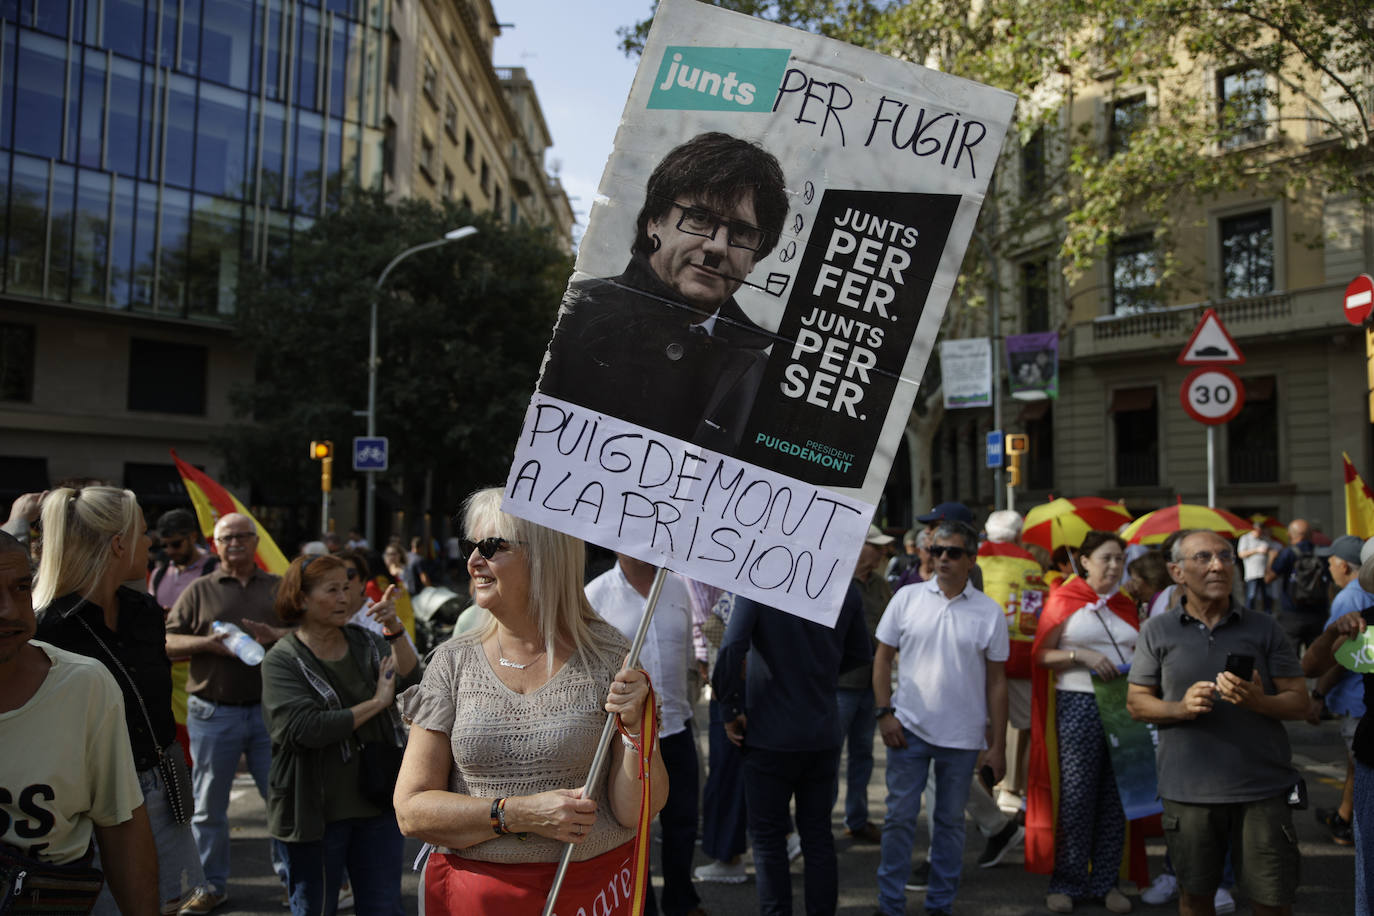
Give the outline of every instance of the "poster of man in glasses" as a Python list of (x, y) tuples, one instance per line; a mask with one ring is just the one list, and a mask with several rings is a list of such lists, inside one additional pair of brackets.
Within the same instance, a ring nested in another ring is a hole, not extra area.
[(585, 232), (507, 480), (505, 510), (604, 546), (775, 605), (789, 597), (819, 620), (833, 622), (864, 536), (876, 510), (1016, 102), (1004, 92), (794, 29), (687, 0), (661, 0)]

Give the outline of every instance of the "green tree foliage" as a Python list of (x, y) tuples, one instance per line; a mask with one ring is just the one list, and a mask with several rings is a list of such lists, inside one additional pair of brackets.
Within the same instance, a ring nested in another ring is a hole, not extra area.
[[(1014, 145), (1003, 156), (980, 226), (996, 253), (1043, 242), (1047, 224), (1066, 273), (1073, 278), (1101, 256), (1113, 237), (1150, 228), (1166, 255), (1162, 273), (1166, 279), (1181, 267), (1167, 255), (1179, 215), (1237, 189), (1312, 204), (1328, 193), (1374, 200), (1374, 15), (1367, 0), (1016, 0), (897, 2), (885, 0), (714, 0), (722, 7), (803, 28), (1011, 91), (1020, 97), (1013, 134), (1023, 144), (1035, 138), (1045, 150), (1045, 175), (1031, 190), (1020, 179)], [(1113, 143), (1114, 102), (1139, 96), (1146, 102), (1133, 118), (1121, 107), (1129, 142)], [(621, 29), (622, 48), (633, 55), (643, 48), (649, 21)], [(1086, 112), (1074, 104), (1087, 90), (1109, 101), (1104, 111)]]
[[(223, 442), (232, 478), (253, 481), (256, 500), (280, 506), (317, 500), (320, 467), (306, 457), (310, 439), (334, 440), (336, 486), (351, 480), (351, 439), (365, 433), (365, 418), (353, 414), (367, 407), (369, 308), (377, 277), (393, 257), (411, 246), (441, 238), (446, 231), (472, 223), (479, 234), (407, 258), (389, 276), (380, 297), (377, 434), (390, 437), (391, 471), (379, 480), (379, 496), (386, 497), (386, 484), (404, 482), (405, 502), (390, 507), (451, 513), (466, 491), (504, 479), (523, 413), (530, 398), (572, 262), (545, 230), (510, 227), (447, 203), (443, 208), (421, 201), (388, 202), (379, 192), (355, 191), (345, 194), (339, 207), (296, 236), (289, 257), (272, 258), (267, 269), (247, 273), (239, 285), (237, 329), (255, 357), (255, 384), (234, 393), (235, 408), (245, 422), (231, 429)], [(433, 506), (419, 505), (427, 474), (433, 474)], [(386, 531), (383, 500), (379, 500), (379, 534)]]

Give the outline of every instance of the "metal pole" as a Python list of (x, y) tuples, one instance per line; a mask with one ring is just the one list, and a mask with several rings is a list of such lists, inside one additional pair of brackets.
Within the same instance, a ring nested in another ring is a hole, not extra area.
[[(368, 372), (368, 398), (366, 432), (368, 438), (375, 437), (378, 354), (378, 312), (381, 290), (391, 271), (404, 259), (418, 252), (443, 245), (476, 234), (477, 230), (474, 226), (465, 226), (445, 234), (444, 238), (414, 246), (398, 254), (384, 269), (374, 287), (370, 308)], [(365, 538), (369, 545), (375, 545), (375, 506), (376, 472), (368, 470), (365, 503)]]
[[(633, 667), (637, 664), (642, 646), (651, 623), (667, 572), (664, 567), (659, 567), (648, 594), (644, 613), (632, 642), (627, 667)], [(607, 759), (610, 743), (615, 734), (615, 715), (609, 713), (585, 783), (586, 791), (585, 797), (591, 798), (601, 769)], [(565, 844), (543, 912), (543, 916), (552, 916), (557, 897), (569, 866), (574, 848), (573, 843)]]
[(1216, 507), (1215, 463), (1215, 441), (1216, 425), (1208, 425), (1206, 441), (1207, 475), (1207, 505), (1212, 508)]
[[(991, 355), (991, 372), (993, 419), (993, 429), (1003, 432), (1003, 464), (1006, 460), (1005, 435), (1002, 425), (1002, 406), (1000, 376), (999, 342), (1001, 338), (1000, 329), (1000, 286), (997, 274), (997, 264), (991, 247), (983, 233), (976, 229), (971, 233), (982, 249), (990, 272), (989, 307), (990, 311), (989, 340)], [(994, 469), (994, 493), (995, 509), (1004, 509), (1003, 497), (1005, 472), (1003, 466)], [(1014, 498), (1011, 487), (1005, 486), (1005, 507), (1014, 508)]]
[(330, 505), (330, 493), (325, 490), (322, 494), (321, 534), (329, 533)]

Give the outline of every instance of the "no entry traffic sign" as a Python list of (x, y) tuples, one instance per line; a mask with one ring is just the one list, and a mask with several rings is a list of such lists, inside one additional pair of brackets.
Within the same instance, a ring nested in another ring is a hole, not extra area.
[(1238, 414), (1244, 403), (1244, 389), (1238, 378), (1227, 369), (1215, 367), (1198, 369), (1186, 377), (1180, 392), (1180, 399), (1185, 410), (1194, 420), (1209, 425), (1219, 425), (1228, 422)]
[(1359, 274), (1346, 288), (1343, 303), (1343, 312), (1347, 321), (1356, 326), (1361, 325), (1374, 309), (1374, 282), (1368, 274)]

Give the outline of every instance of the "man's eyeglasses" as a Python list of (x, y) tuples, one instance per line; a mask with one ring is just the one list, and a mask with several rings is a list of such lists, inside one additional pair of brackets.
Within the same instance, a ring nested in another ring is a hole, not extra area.
[(478, 551), (484, 559), (489, 560), (499, 551), (506, 550), (518, 543), (498, 537), (490, 537), (476, 542), (465, 538), (459, 540), (459, 546), (463, 556), (470, 557), (474, 550)]
[(252, 532), (228, 532), (223, 535), (216, 536), (217, 541), (223, 543), (232, 543), (238, 541), (248, 541), (257, 537), (256, 533)]
[(727, 230), (727, 240), (730, 247), (741, 248), (757, 252), (763, 246), (764, 236), (763, 230), (749, 224), (724, 218), (702, 207), (685, 205), (675, 202), (675, 206), (681, 210), (682, 214), (677, 223), (677, 229), (688, 234), (714, 239), (720, 227), (725, 226)]
[(939, 558), (947, 555), (952, 560), (958, 560), (963, 558), (971, 553), (966, 548), (952, 545), (935, 545), (927, 548), (928, 552), (935, 558)]
[(1232, 551), (1225, 550), (1220, 552), (1201, 551), (1184, 558), (1200, 566), (1210, 566), (1214, 560), (1218, 561), (1224, 566), (1233, 566), (1237, 558)]

